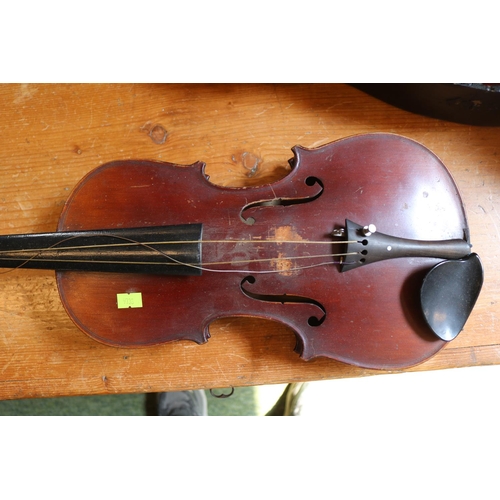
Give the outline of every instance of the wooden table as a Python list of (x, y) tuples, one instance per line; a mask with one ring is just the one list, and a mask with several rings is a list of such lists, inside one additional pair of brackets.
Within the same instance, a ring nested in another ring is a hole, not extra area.
[[(285, 176), (293, 145), (313, 147), (353, 134), (381, 131), (399, 133), (421, 142), (437, 154), (449, 168), (459, 187), (468, 213), (474, 250), (482, 257), (486, 278), (482, 293), (462, 334), (433, 358), (411, 370), (426, 370), (500, 363), (500, 336), (495, 325), (500, 321), (500, 277), (497, 261), (500, 232), (500, 128), (474, 127), (428, 118), (397, 109), (346, 85), (0, 85), (0, 234), (54, 231), (63, 205), (75, 184), (90, 170), (110, 160), (138, 158), (190, 164), (197, 160), (205, 161), (212, 182), (226, 186), (248, 186), (264, 184)], [(0, 399), (72, 395), (143, 392), (267, 384), (362, 376), (376, 373), (323, 358), (305, 362), (294, 353), (295, 335), (285, 327), (265, 320), (233, 319), (219, 320), (211, 326), (212, 338), (204, 346), (184, 341), (150, 348), (131, 349), (107, 347), (90, 339), (75, 326), (62, 308), (52, 271), (18, 270), (2, 274), (0, 292)]]

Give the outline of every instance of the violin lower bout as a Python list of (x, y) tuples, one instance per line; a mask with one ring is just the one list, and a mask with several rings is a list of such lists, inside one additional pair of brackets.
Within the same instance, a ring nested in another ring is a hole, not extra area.
[[(83, 331), (99, 342), (118, 347), (141, 347), (182, 340), (203, 344), (210, 338), (209, 327), (214, 320), (230, 317), (257, 317), (282, 323), (292, 330), (297, 338), (295, 350), (305, 361), (322, 356), (365, 368), (384, 369), (399, 369), (420, 363), (441, 349), (444, 343), (435, 337), (426, 325), (418, 304), (418, 284), (430, 267), (419, 266), (403, 280), (403, 288), (388, 285), (392, 280), (380, 280), (380, 273), (387, 277), (389, 272), (399, 283), (398, 275), (408, 274), (407, 266), (391, 266), (381, 263), (376, 266), (361, 269), (358, 274), (342, 273), (333, 266), (315, 273), (309, 279), (329, 285), (330, 291), (318, 300), (302, 295), (269, 293), (285, 290), (280, 276), (256, 276), (253, 283), (234, 275), (200, 276), (159, 276), (66, 272), (58, 273), (58, 281), (67, 312)], [(141, 307), (118, 308), (117, 294), (141, 294)], [(351, 286), (361, 291), (355, 299), (344, 291)], [(402, 304), (400, 308), (393, 307), (396, 300)], [(391, 314), (379, 313), (393, 308)]]

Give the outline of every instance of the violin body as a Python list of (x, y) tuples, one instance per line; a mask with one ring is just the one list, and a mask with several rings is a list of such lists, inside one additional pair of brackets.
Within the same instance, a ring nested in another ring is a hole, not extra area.
[[(210, 339), (209, 326), (215, 319), (233, 316), (253, 316), (283, 323), (296, 332), (296, 350), (304, 360), (324, 356), (358, 366), (380, 369), (398, 369), (418, 364), (438, 352), (446, 343), (434, 335), (425, 321), (419, 305), (420, 285), (428, 270), (437, 263), (435, 258), (419, 257), (386, 260), (341, 273), (331, 233), (348, 219), (364, 224), (375, 224), (380, 231), (405, 238), (429, 240), (462, 239), (468, 234), (466, 215), (456, 185), (441, 161), (422, 145), (404, 137), (390, 134), (369, 134), (342, 139), (316, 149), (294, 148), (290, 174), (271, 185), (245, 188), (225, 188), (210, 183), (201, 162), (188, 166), (148, 161), (119, 161), (106, 164), (86, 175), (66, 202), (57, 231), (75, 231), (189, 225), (201, 227), (200, 263), (195, 274), (177, 275), (57, 271), (57, 284), (64, 307), (77, 326), (95, 340), (113, 346), (148, 346), (176, 340), (189, 340), (201, 344)], [(136, 307), (117, 308), (118, 294), (140, 294), (142, 303)]]

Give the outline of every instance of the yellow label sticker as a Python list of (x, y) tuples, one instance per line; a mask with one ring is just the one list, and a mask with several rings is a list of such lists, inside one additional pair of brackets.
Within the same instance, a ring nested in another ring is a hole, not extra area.
[(131, 308), (143, 308), (142, 297), (142, 293), (138, 292), (133, 293), (123, 293), (117, 294), (117, 305), (118, 309)]

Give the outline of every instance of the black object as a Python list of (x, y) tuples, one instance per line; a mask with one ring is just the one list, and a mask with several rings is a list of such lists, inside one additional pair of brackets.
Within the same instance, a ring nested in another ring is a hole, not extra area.
[(353, 86), (389, 104), (411, 112), (435, 118), (469, 125), (500, 126), (500, 84), (432, 84), (353, 84)]
[(454, 239), (438, 241), (421, 241), (396, 237), (378, 232), (373, 224), (365, 227), (346, 219), (346, 238), (347, 242), (346, 255), (343, 261), (341, 272), (344, 272), (379, 261), (405, 257), (426, 257), (446, 259), (459, 259), (470, 254), (471, 245), (467, 241), (459, 239)]
[(478, 255), (474, 253), (463, 259), (443, 261), (431, 269), (424, 280), (421, 290), (421, 305), (426, 321), (435, 334), (443, 340), (448, 341), (453, 340), (463, 328), (472, 310), (479, 295), (484, 279), (482, 265)]
[(182, 225), (136, 228), (122, 228), (110, 230), (98, 230), (12, 235), (0, 236), (0, 267), (14, 268), (21, 267), (26, 268), (107, 272), (179, 275), (201, 275), (201, 244), (202, 224), (186, 224)]

